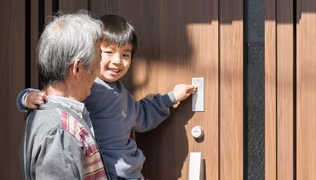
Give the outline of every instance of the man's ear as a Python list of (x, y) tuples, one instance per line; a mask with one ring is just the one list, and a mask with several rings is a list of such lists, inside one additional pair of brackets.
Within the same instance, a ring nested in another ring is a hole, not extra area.
[(74, 76), (77, 76), (79, 72), (80, 70), (81, 72), (81, 62), (78, 58), (77, 61), (76, 59), (72, 66), (72, 69), (71, 69)]

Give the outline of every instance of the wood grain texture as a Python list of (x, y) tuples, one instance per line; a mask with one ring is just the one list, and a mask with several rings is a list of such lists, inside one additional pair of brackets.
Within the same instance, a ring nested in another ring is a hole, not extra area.
[[(139, 41), (139, 48), (128, 74), (122, 80), (131, 91), (138, 99), (157, 92), (164, 93), (169, 92), (177, 83), (191, 83), (191, 77), (205, 77), (205, 112), (195, 113), (191, 112), (191, 98), (181, 103), (176, 109), (172, 109), (170, 117), (156, 129), (143, 134), (137, 134), (137, 143), (147, 157), (143, 170), (145, 177), (152, 180), (171, 179), (181, 179), (185, 180), (188, 178), (189, 152), (196, 151), (202, 152), (202, 156), (205, 161), (204, 172), (203, 176), (212, 179), (218, 179), (218, 74), (218, 0), (204, 1), (199, 2), (187, 0), (163, 1), (147, 1), (133, 0), (129, 1), (115, 0), (106, 0), (98, 5), (94, 1), (90, 7), (97, 15), (110, 14), (117, 14), (123, 16), (135, 26)], [(203, 142), (198, 142), (191, 137), (191, 128), (199, 124), (204, 128), (205, 136)]]
[[(207, 72), (207, 77), (211, 77), (211, 82), (210, 80), (208, 86), (209, 90), (204, 91), (208, 92), (206, 98), (206, 103), (209, 109), (209, 113), (206, 115), (206, 119), (203, 121), (208, 121), (208, 131), (209, 135), (208, 136), (210, 139), (203, 150), (205, 160), (206, 160), (204, 169), (206, 170), (206, 177), (204, 177), (204, 180), (210, 179), (219, 180), (219, 155), (218, 157), (219, 151), (219, 91), (218, 93), (219, 85), (219, 26), (218, 19), (219, 9), (218, 11), (219, 5), (219, 0), (211, 0), (210, 5), (211, 17), (210, 32), (209, 37), (210, 35), (210, 53), (211, 63), (208, 71)], [(203, 66), (203, 64), (200, 65)]]
[(293, 179), (294, 171), (294, 156), (293, 152), (294, 148), (294, 136), (293, 132), (294, 116), (293, 118), (294, 112), (294, 100), (293, 102), (294, 94), (294, 81), (293, 77), (294, 71), (294, 43), (294, 32), (293, 19), (294, 15), (293, 8), (293, 0), (278, 0), (277, 3), (277, 180), (289, 180)]
[(315, 59), (316, 55), (316, 2), (312, 0), (298, 0), (297, 3), (298, 4), (297, 9), (298, 17), (296, 26), (297, 28), (297, 96), (297, 166), (297, 175), (296, 179), (312, 180), (316, 179), (316, 153), (315, 155), (316, 149), (316, 95), (316, 63)]
[(220, 180), (242, 180), (244, 176), (243, 175), (243, 22), (242, 18), (235, 20), (234, 17), (242, 17), (243, 11), (243, 0), (222, 0), (220, 3), (220, 40), (219, 38), (220, 48)]
[(90, 0), (88, 1), (89, 5), (89, 11), (91, 11), (95, 16), (96, 17), (102, 17), (100, 16), (105, 15), (106, 11), (108, 13), (110, 13), (111, 6), (107, 4), (109, 2), (105, 0)]
[(22, 179), (20, 165), (18, 157), (19, 151), (19, 146), (21, 141), (23, 130), (23, 114), (17, 111), (15, 101), (17, 93), (25, 87), (25, 2), (16, 0), (6, 0), (1, 1), (0, 12), (0, 21), (1, 25), (0, 36), (1, 51), (0, 56), (0, 73), (1, 71), (0, 82), (1, 86), (0, 91), (1, 106), (0, 110), (1, 116), (1, 124), (0, 139), (2, 146), (0, 153), (0, 179), (9, 180), (17, 180)]
[(44, 23), (45, 21), (44, 27), (50, 22), (51, 22), (53, 14), (53, 0), (45, 0), (44, 5)]
[(39, 37), (40, 32), (39, 31), (39, 1), (37, 0), (33, 0), (35, 1), (31, 1), (31, 8), (30, 12), (31, 12), (30, 22), (31, 24), (29, 28), (30, 28), (30, 34), (27, 36), (30, 36), (30, 40), (29, 44), (30, 48), (30, 66), (29, 64), (30, 69), (29, 72), (31, 73), (30, 76), (30, 87), (33, 88), (39, 88), (39, 80), (36, 55), (36, 49)]
[(276, 92), (277, 77), (276, 72), (276, 52), (277, 54), (276, 45), (276, 7), (275, 0), (265, 0), (265, 180), (276, 180), (277, 178), (277, 132), (276, 105), (276, 101), (277, 97)]
[(88, 10), (88, 0), (59, 0), (59, 10), (64, 13), (73, 13), (79, 10), (85, 9), (83, 10)]

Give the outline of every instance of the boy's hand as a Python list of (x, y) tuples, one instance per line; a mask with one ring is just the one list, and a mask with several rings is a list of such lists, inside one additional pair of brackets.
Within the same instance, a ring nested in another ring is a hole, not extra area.
[(180, 84), (179, 84), (175, 86), (173, 90), (174, 95), (177, 102), (179, 102), (186, 99), (187, 98), (196, 91), (196, 87), (192, 85)]
[(45, 92), (43, 91), (31, 91), (30, 93), (29, 91), (25, 97), (24, 102), (26, 107), (30, 109), (38, 109), (38, 105), (41, 104), (42, 104), (46, 101), (48, 101), (48, 98)]

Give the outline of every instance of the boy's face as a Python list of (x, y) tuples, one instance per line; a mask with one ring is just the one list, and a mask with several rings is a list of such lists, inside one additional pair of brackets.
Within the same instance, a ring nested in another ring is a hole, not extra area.
[(130, 66), (131, 61), (132, 45), (130, 44), (125, 44), (127, 45), (117, 47), (115, 46), (101, 46), (101, 59), (102, 57), (100, 64), (101, 68), (99, 77), (104, 80), (108, 82), (113, 82), (118, 80), (123, 76), (125, 75), (128, 70)]

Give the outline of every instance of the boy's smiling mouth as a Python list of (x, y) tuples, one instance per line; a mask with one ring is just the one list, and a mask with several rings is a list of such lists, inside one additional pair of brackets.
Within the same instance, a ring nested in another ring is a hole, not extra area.
[(108, 70), (115, 73), (118, 73), (122, 70), (115, 68), (108, 68)]

